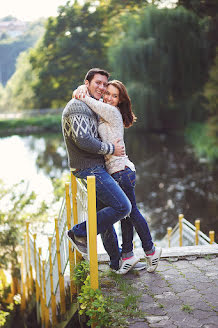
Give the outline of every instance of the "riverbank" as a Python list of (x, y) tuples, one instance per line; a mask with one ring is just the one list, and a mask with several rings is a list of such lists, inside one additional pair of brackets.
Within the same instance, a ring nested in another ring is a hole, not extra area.
[(22, 135), (26, 135), (39, 133), (46, 132), (61, 132), (61, 114), (46, 114), (48, 115), (44, 115), (33, 117), (27, 117), (8, 119), (1, 119), (0, 122), (0, 136), (8, 136), (17, 134)]

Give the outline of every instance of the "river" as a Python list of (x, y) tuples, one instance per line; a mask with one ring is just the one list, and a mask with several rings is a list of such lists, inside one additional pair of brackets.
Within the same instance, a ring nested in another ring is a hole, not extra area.
[[(138, 206), (147, 219), (154, 241), (160, 241), (167, 231), (167, 227), (176, 225), (180, 213), (184, 214), (185, 218), (194, 224), (195, 219), (201, 219), (201, 230), (208, 235), (209, 230), (214, 230), (216, 242), (218, 242), (218, 168), (210, 167), (206, 161), (196, 159), (191, 148), (185, 143), (183, 138), (173, 136), (140, 134), (133, 131), (126, 131), (126, 146), (129, 157), (135, 164), (137, 177), (136, 188), (136, 195)], [(62, 136), (58, 134), (15, 136), (0, 138), (1, 165), (0, 177), (8, 186), (23, 180), (29, 185), (29, 190), (34, 190), (38, 195), (38, 199), (51, 200), (53, 196), (53, 187), (50, 179), (61, 177), (62, 173), (68, 173), (67, 158)]]

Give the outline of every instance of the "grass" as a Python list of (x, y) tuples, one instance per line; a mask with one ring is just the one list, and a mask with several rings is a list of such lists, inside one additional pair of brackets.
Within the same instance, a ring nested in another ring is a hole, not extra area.
[(197, 157), (206, 159), (207, 161), (212, 163), (218, 161), (218, 146), (217, 141), (214, 137), (210, 135), (209, 127), (207, 123), (195, 123), (193, 124), (192, 124), (187, 128), (185, 133), (187, 142), (191, 144)]
[(33, 133), (38, 131), (42, 132), (43, 131), (47, 132), (50, 131), (61, 131), (61, 114), (55, 114), (53, 115), (44, 115), (33, 117), (24, 118), (18, 119), (14, 119), (0, 120), (0, 128), (1, 134), (10, 134), (15, 132), (19, 134), (20, 132), (20, 134), (28, 132)]
[(182, 307), (182, 311), (189, 313), (192, 313), (194, 309), (192, 308), (194, 307), (189, 306), (191, 305), (183, 304)]

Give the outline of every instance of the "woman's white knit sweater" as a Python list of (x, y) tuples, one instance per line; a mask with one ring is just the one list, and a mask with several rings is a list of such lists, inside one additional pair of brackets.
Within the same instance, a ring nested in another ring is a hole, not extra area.
[[(122, 116), (118, 108), (105, 103), (101, 101), (98, 101), (86, 95), (85, 97), (81, 99), (84, 102), (97, 114), (100, 116), (98, 127), (98, 131), (101, 138), (103, 142), (115, 143), (116, 139), (120, 139), (120, 143), (125, 147), (124, 140), (124, 127), (123, 123)], [(108, 173), (112, 174), (118, 171), (125, 169), (125, 166), (129, 167), (131, 170), (135, 171), (135, 167), (133, 163), (129, 160), (127, 155), (120, 157), (107, 154), (109, 155), (105, 155), (105, 162)]]

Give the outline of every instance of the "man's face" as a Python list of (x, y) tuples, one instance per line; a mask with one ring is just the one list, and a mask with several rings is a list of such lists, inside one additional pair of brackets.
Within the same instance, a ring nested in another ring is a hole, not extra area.
[(88, 90), (91, 96), (92, 96), (96, 99), (99, 100), (105, 92), (107, 88), (108, 80), (108, 78), (104, 75), (99, 74), (95, 74), (93, 78), (90, 83), (87, 79), (85, 82), (85, 83), (88, 88)]

